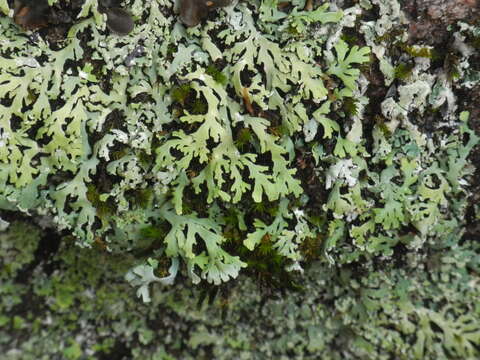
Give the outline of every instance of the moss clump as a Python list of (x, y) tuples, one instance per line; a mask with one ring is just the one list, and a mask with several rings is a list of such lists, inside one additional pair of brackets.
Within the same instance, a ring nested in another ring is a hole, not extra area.
[(395, 78), (401, 80), (408, 80), (410, 77), (412, 73), (413, 68), (414, 68), (413, 64), (409, 64), (401, 63), (395, 67)]
[(228, 79), (226, 75), (219, 69), (214, 65), (212, 64), (206, 68), (205, 72), (213, 78), (216, 82), (226, 86), (228, 82)]

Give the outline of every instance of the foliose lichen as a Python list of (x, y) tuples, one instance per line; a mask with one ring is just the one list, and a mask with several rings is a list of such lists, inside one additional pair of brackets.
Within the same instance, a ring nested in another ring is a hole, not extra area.
[[(80, 246), (90, 247), (99, 242), (112, 254), (147, 249), (140, 258), (148, 261), (129, 271), (128, 279), (143, 288), (155, 278), (154, 272), (166, 271), (157, 265), (179, 261), (194, 284), (203, 279), (216, 285), (235, 277), (248, 264), (248, 256), (263, 242), (285, 259), (285, 266), (300, 269), (302, 245), (316, 243), (330, 263), (342, 264), (377, 256), (392, 257), (398, 245), (414, 251), (461, 223), (461, 202), (468, 173), (467, 156), (478, 140), (467, 125), (468, 113), (458, 111), (450, 80), (442, 73), (429, 71), (431, 58), (415, 47), (395, 61), (393, 51), (405, 50), (403, 35), (396, 35), (390, 58), (385, 49), (391, 33), (406, 20), (396, 2), (366, 1), (341, 11), (335, 2), (305, 11), (305, 0), (293, 0), (280, 6), (278, 1), (245, 1), (221, 11), (203, 25), (187, 30), (171, 16), (174, 4), (168, 0), (128, 2), (137, 26), (127, 37), (109, 36), (95, 0), (86, 1), (65, 41), (54, 48), (40, 38), (34, 44), (6, 17), (1, 17), (0, 90), (1, 137), (0, 158), (0, 208), (52, 216), (57, 229), (69, 229)], [(359, 71), (371, 61), (370, 48), (379, 61), (389, 93), (381, 103), (381, 112), (373, 120), (367, 115), (369, 74)], [(459, 75), (466, 71), (471, 53), (458, 32)], [(376, 5), (380, 10), (379, 21), (361, 21), (362, 10)], [(395, 68), (408, 60), (411, 75), (394, 84)], [(433, 130), (422, 122), (427, 112), (441, 111), (442, 117)], [(345, 35), (358, 24), (364, 39)], [(311, 172), (308, 179), (296, 168), (298, 163)], [(146, 239), (145, 231), (158, 234)], [(453, 86), (470, 86), (459, 81)], [(316, 191), (307, 190), (312, 183)]]

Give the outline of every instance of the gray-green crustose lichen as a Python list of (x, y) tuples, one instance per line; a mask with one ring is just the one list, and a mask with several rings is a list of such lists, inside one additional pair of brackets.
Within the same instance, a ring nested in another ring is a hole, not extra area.
[[(419, 78), (398, 87), (399, 101), (388, 98), (382, 104), (383, 120), (372, 127), (364, 127), (368, 80), (358, 68), (370, 61), (370, 49), (359, 44), (348, 44), (341, 32), (353, 26), (362, 8), (358, 5), (342, 11), (334, 4), (324, 4), (311, 11), (304, 10), (305, 1), (295, 0), (280, 8), (277, 1), (247, 1), (221, 11), (219, 18), (187, 30), (171, 15), (174, 4), (168, 0), (128, 2), (134, 19), (142, 19), (128, 36), (120, 38), (104, 34), (104, 20), (97, 10), (97, 0), (87, 1), (60, 50), (53, 50), (41, 39), (32, 45), (6, 17), (1, 18), (3, 43), (0, 60), (1, 134), (3, 145), (0, 149), (1, 208), (51, 215), (58, 229), (70, 229), (82, 246), (100, 243), (111, 253), (131, 252), (146, 241), (143, 230), (160, 227), (162, 236), (153, 238), (144, 248), (151, 249), (148, 263), (133, 268), (127, 278), (144, 289), (138, 293), (148, 299), (144, 285), (150, 283), (159, 260), (165, 257), (179, 260), (195, 284), (203, 279), (216, 285), (236, 276), (249, 260), (244, 248), (253, 252), (264, 241), (293, 268), (300, 268), (302, 244), (316, 238), (329, 262), (348, 263), (365, 256), (391, 256), (398, 243), (414, 249), (438, 234), (455, 218), (455, 199), (463, 195), (462, 177), (468, 174), (465, 159), (477, 140), (466, 126), (466, 112), (459, 122), (456, 108), (449, 107), (450, 131), (427, 134), (409, 119), (412, 113), (443, 104), (448, 98), (448, 88), (434, 103), (430, 88), (442, 78), (427, 71), (429, 64), (416, 58), (412, 72)], [(305, 182), (295, 168), (299, 152), (314, 159), (312, 179), (325, 195), (313, 211), (309, 208), (316, 201), (305, 190)], [(364, 23), (363, 31), (367, 43), (381, 59), (373, 35), (381, 35), (390, 27)], [(391, 11), (401, 17), (401, 13), (379, 1), (383, 19)], [(256, 204), (272, 202), (271, 211), (256, 211)], [(144, 54), (125, 62), (140, 46)], [(387, 75), (388, 63), (379, 66)], [(228, 81), (218, 81), (220, 72)]]

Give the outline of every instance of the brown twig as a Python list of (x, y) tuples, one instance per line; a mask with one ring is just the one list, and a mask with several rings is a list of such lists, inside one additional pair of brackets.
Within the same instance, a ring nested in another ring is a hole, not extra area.
[(242, 90), (242, 95), (244, 103), (246, 109), (250, 115), (255, 116), (255, 111), (252, 104), (250, 100), (249, 91), (248, 93), (248, 88), (243, 87)]

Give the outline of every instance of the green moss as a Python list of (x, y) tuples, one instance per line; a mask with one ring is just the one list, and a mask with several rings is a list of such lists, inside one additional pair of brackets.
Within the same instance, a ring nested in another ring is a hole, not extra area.
[(166, 234), (166, 233), (161, 227), (157, 226), (148, 226), (141, 229), (141, 236), (152, 240), (159, 240), (163, 238)]
[(384, 118), (381, 116), (377, 115), (376, 117), (375, 115), (375, 121), (376, 125), (380, 130), (385, 137), (388, 138), (392, 136), (392, 133), (385, 122), (385, 118)]
[(182, 84), (172, 88), (171, 92), (171, 96), (173, 101), (178, 103), (184, 107), (188, 100), (194, 93), (194, 90), (192, 89), (191, 84)]
[(447, 73), (447, 75), (450, 81), (454, 80), (458, 80), (460, 77), (459, 63), (460, 59), (456, 55), (449, 53), (447, 53), (445, 57), (444, 63), (444, 67)]
[(402, 63), (395, 67), (395, 78), (401, 80), (405, 80), (409, 79), (412, 73), (412, 70), (414, 66), (412, 64), (408, 64)]
[[(138, 158), (142, 166), (146, 168), (149, 168), (154, 164), (155, 158), (151, 153), (147, 153), (146, 151), (142, 151), (137, 154)], [(152, 144), (152, 147), (156, 146), (154, 145), (156, 144)]]
[(208, 106), (203, 95), (199, 94), (193, 89), (192, 84), (183, 84), (174, 87), (171, 92), (171, 96), (173, 101), (179, 104), (181, 108), (186, 110), (190, 113), (196, 115), (203, 114), (207, 114)]
[(237, 136), (235, 140), (235, 144), (238, 148), (243, 150), (248, 144), (250, 144), (253, 138), (253, 135), (250, 129), (246, 128), (241, 128), (238, 132)]
[(206, 114), (208, 110), (208, 106), (204, 99), (199, 98), (195, 98), (190, 108), (192, 114), (197, 115)]
[(212, 64), (207, 67), (205, 71), (208, 75), (212, 76), (215, 81), (223, 85), (224, 86), (226, 86), (228, 82), (228, 79), (226, 75), (219, 69), (214, 65)]
[(383, 35), (375, 37), (377, 42), (381, 43), (392, 44), (396, 43), (398, 38), (404, 33), (404, 29), (400, 27), (395, 26), (390, 29), (392, 30), (386, 31)]
[(431, 48), (425, 47), (417, 47), (401, 43), (400, 46), (401, 49), (408, 54), (413, 57), (419, 57), (428, 58), (434, 60), (439, 59), (440, 55), (437, 50)]
[(96, 209), (97, 215), (102, 221), (106, 221), (111, 215), (115, 213), (115, 206), (112, 200), (108, 199), (103, 202), (100, 198), (101, 194), (97, 188), (94, 184), (89, 184), (87, 187), (86, 197), (92, 204)]
[(344, 109), (346, 114), (349, 116), (354, 116), (358, 114), (358, 107), (356, 101), (353, 99), (349, 99), (345, 101), (344, 100), (343, 107)]
[(133, 195), (132, 202), (136, 204), (136, 205), (139, 209), (143, 209), (148, 207), (150, 202), (153, 198), (153, 190), (149, 188), (144, 188), (146, 189), (140, 189), (134, 192)]
[(360, 45), (361, 45), (362, 41), (358, 36), (352, 33), (348, 34), (342, 34), (341, 39), (351, 46)]

